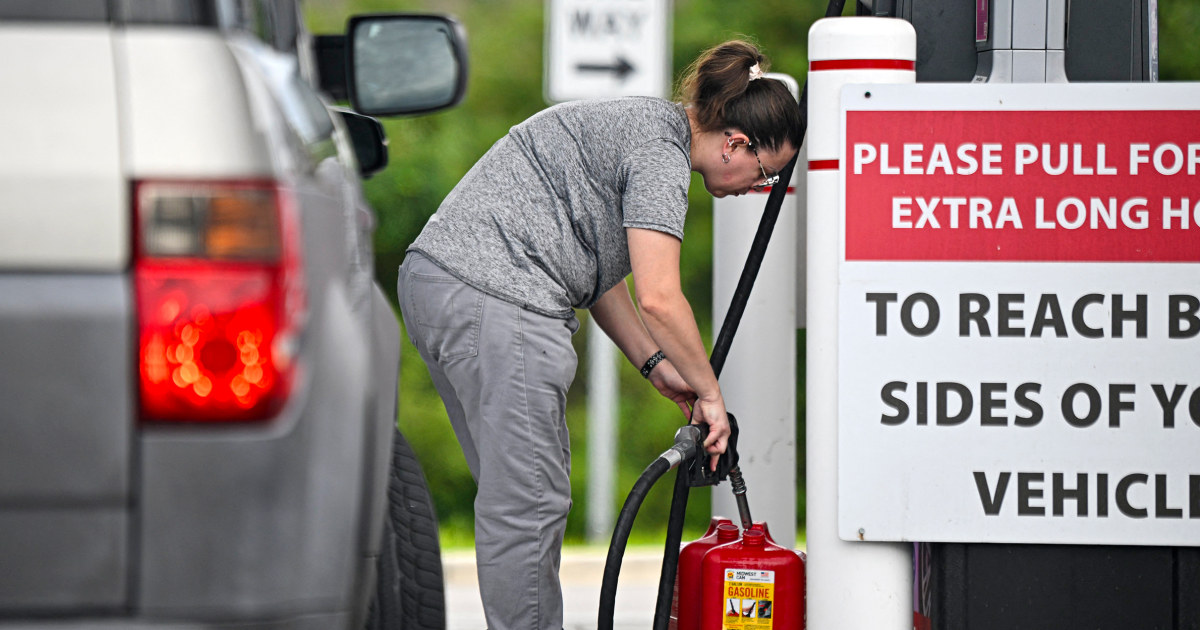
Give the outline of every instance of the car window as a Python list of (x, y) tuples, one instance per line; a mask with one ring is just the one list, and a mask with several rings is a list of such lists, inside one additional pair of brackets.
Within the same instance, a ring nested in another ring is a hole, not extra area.
[(120, 24), (140, 24), (206, 26), (247, 32), (275, 49), (286, 52), (294, 51), (300, 28), (300, 18), (295, 0), (2, 0), (0, 4), (0, 21), (110, 22)]
[(112, 22), (117, 23), (216, 26), (216, 14), (213, 4), (214, 0), (4, 0), (0, 5), (0, 19), (7, 20), (73, 22)]
[(109, 20), (108, 0), (8, 0), (0, 3), (0, 20), (71, 21), (105, 21)]
[(216, 15), (212, 0), (116, 0), (115, 5), (118, 11), (117, 20), (123, 23), (140, 24), (170, 24), (212, 26), (216, 26)]
[(217, 0), (221, 25), (226, 28), (232, 28), (244, 31), (276, 49), (287, 52), (294, 49), (298, 31), (298, 13), (294, 0)]

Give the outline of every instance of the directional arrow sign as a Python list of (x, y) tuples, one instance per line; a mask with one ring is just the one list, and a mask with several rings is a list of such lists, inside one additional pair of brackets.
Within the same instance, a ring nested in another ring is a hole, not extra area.
[(615, 62), (608, 64), (581, 63), (577, 65), (577, 70), (581, 72), (594, 72), (609, 73), (615, 76), (623, 82), (636, 68), (622, 57), (618, 57)]
[(547, 0), (545, 79), (545, 95), (548, 102), (632, 95), (666, 97), (670, 81), (668, 49), (669, 0)]

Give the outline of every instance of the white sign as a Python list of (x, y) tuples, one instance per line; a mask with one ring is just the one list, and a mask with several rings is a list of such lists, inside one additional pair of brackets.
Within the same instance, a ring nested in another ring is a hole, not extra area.
[(1200, 115), (1200, 84), (939, 85), (847, 86), (842, 93), (842, 220), (838, 318), (839, 536), (847, 540), (1050, 543), (1200, 546)]
[(546, 26), (545, 95), (548, 102), (558, 102), (580, 99), (638, 95), (667, 97), (670, 81), (668, 48), (669, 16), (668, 0), (548, 0)]

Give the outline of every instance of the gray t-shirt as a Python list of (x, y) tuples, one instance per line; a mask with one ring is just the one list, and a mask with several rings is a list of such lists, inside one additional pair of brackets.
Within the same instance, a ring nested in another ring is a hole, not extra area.
[(409, 249), (418, 251), (460, 279), (486, 293), (552, 317), (570, 318), (573, 307), (587, 308), (631, 272), (625, 227), (648, 228), (682, 239), (690, 178), (690, 128), (682, 105), (646, 96), (616, 99), (571, 102), (549, 107), (513, 128), (480, 159), (449, 194)]

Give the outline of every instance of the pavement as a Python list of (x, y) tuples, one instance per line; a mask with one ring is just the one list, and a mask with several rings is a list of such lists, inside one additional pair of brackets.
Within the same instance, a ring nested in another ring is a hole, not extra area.
[[(662, 560), (662, 549), (630, 547), (624, 553), (617, 589), (614, 614), (614, 630), (647, 630), (652, 627)], [(599, 595), (607, 552), (605, 547), (567, 548), (563, 552), (560, 574), (564, 601), (564, 630), (594, 630), (597, 626)], [(483, 630), (486, 625), (479, 593), (473, 550), (453, 550), (443, 552), (446, 604), (446, 630)]]

